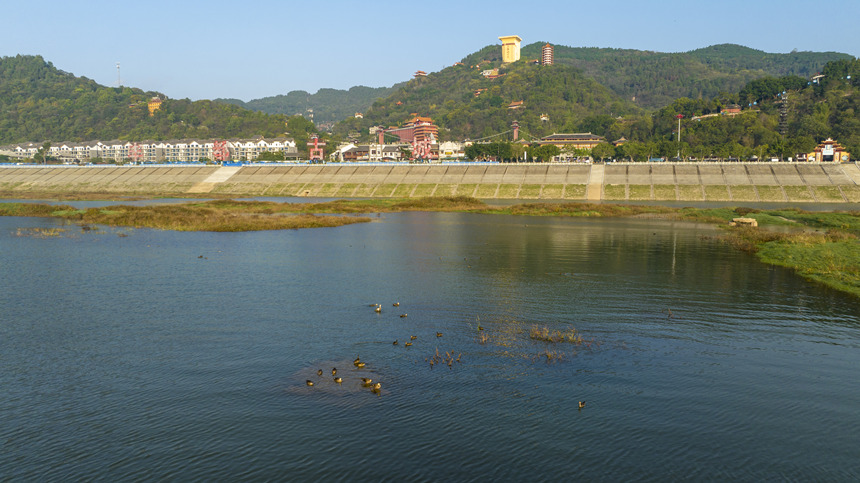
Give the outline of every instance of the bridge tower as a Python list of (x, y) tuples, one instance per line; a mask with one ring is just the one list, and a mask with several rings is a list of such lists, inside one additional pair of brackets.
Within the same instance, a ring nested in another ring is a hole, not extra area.
[(230, 155), (229, 150), (227, 146), (227, 141), (223, 140), (219, 141), (215, 140), (213, 144), (213, 148), (212, 152), (214, 161), (218, 161), (221, 162), (230, 160)]
[(309, 160), (312, 162), (324, 162), (324, 148), (326, 144), (325, 142), (320, 142), (317, 134), (313, 134), (307, 144), (309, 148)]
[(143, 157), (143, 150), (139, 143), (136, 142), (131, 144), (129, 148), (129, 158), (135, 163), (140, 163)]

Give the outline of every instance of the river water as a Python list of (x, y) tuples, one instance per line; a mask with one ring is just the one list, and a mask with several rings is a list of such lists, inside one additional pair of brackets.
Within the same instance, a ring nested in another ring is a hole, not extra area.
[[(125, 228), (88, 230), (51, 219), (0, 217), (0, 480), (176, 480), (405, 481), (726, 480), (858, 480), (860, 467), (860, 301), (759, 262), (718, 242), (711, 226), (652, 220), (589, 220), (434, 213), (379, 215), (373, 222), (336, 228), (248, 233), (191, 233)], [(583, 343), (549, 343), (529, 338), (532, 327), (580, 333)], [(359, 383), (361, 376), (383, 383), (378, 394)], [(352, 362), (357, 356), (367, 365), (359, 370)], [(437, 350), (443, 360), (430, 366)], [(333, 381), (333, 366), (344, 381)]]

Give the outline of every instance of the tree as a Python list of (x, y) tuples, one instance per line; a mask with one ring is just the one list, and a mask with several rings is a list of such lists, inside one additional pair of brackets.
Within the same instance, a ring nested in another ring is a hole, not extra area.
[(547, 162), (551, 160), (554, 156), (558, 156), (561, 152), (561, 151), (557, 146), (549, 144), (533, 147), (528, 150), (529, 156), (534, 159), (538, 160), (541, 162)]
[(36, 161), (43, 164), (47, 164), (48, 158), (48, 153), (50, 152), (51, 142), (45, 142), (38, 150), (36, 155), (34, 157)]
[(592, 156), (599, 159), (604, 159), (613, 157), (615, 154), (615, 148), (611, 144), (607, 143), (601, 143), (592, 148)]

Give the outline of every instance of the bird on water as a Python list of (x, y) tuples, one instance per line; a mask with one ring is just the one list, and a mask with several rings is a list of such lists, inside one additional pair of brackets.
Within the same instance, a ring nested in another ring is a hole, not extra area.
[(580, 410), (586, 406), (586, 401), (579, 401), (578, 406)]
[(306, 385), (309, 386), (313, 386), (314, 384), (314, 382), (310, 380), (306, 380)]

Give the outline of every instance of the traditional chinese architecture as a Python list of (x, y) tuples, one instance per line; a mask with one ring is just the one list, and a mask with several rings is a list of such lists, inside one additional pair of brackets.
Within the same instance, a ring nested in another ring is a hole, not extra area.
[(551, 44), (547, 43), (542, 47), (541, 64), (544, 65), (552, 65), (554, 62), (554, 48)]
[(812, 162), (838, 162), (847, 163), (850, 159), (850, 154), (837, 142), (830, 138), (828, 138), (815, 148), (814, 151), (807, 155), (807, 161)]
[(154, 113), (159, 110), (162, 104), (163, 100), (157, 96), (150, 99), (148, 103), (148, 108), (150, 116), (154, 116)]
[(578, 149), (591, 149), (598, 144), (604, 142), (604, 137), (588, 133), (573, 133), (571, 134), (555, 134), (541, 138), (538, 143), (542, 145), (552, 144), (560, 148), (571, 147)]
[(432, 137), (435, 140), (438, 136), (438, 126), (434, 125), (432, 119), (428, 117), (421, 117), (416, 115), (414, 118), (404, 123), (403, 127), (397, 128), (390, 128), (385, 132), (398, 136), (401, 142), (411, 143), (415, 140), (423, 141)]

